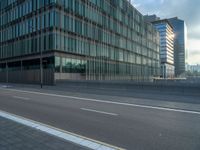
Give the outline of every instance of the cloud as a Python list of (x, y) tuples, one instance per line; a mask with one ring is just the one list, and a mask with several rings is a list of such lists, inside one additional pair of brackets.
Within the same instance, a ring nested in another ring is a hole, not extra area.
[(191, 52), (190, 51), (188, 58), (188, 62), (191, 64), (199, 64), (200, 52), (200, 51), (196, 50), (195, 50)]
[(197, 50), (191, 50), (190, 54), (193, 55), (200, 55), (200, 50), (195, 49)]

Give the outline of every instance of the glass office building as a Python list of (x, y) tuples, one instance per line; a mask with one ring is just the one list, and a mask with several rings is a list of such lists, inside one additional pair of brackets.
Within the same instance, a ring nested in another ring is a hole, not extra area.
[(42, 51), (42, 63), (44, 74), (44, 82), (53, 84), (58, 80), (132, 80), (140, 81), (149, 80), (153, 77), (158, 77), (160, 72), (159, 43), (159, 35), (152, 25), (145, 22), (142, 14), (135, 9), (127, 0), (0, 0), (0, 30), (1, 34), (0, 49), (0, 81), (36, 83), (40, 81), (40, 59)]
[(160, 20), (152, 22), (155, 27), (159, 32), (160, 36), (160, 51), (161, 69), (161, 77), (166, 78), (173, 78), (175, 75), (174, 58), (174, 35), (173, 28), (169, 22), (169, 21), (165, 19), (166, 20)]
[(185, 76), (184, 75), (184, 74), (186, 70), (186, 66), (187, 50), (187, 29), (186, 25), (184, 21), (179, 19), (176, 17), (174, 18), (172, 18), (168, 19), (171, 24), (173, 27), (175, 35), (174, 51), (175, 63), (175, 73), (177, 77)]

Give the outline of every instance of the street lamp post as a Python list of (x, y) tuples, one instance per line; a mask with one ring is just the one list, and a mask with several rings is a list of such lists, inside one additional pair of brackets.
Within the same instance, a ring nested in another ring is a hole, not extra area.
[(6, 62), (6, 83), (8, 87), (8, 62)]
[(43, 87), (43, 61), (42, 57), (43, 53), (42, 54), (42, 49), (40, 47), (40, 85), (42, 89)]

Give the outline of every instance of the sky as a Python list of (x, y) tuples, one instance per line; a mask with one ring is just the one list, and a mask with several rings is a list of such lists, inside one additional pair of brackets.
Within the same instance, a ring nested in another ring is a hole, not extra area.
[(188, 40), (187, 44), (188, 54), (188, 60), (189, 64), (200, 64), (200, 0), (131, 0), (133, 5), (144, 15), (147, 15), (156, 14), (158, 17), (165, 18), (177, 17), (183, 20), (185, 20), (187, 26), (188, 32)]

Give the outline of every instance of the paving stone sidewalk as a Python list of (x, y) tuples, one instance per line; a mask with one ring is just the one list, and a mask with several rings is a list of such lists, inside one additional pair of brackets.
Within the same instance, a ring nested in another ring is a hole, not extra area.
[(56, 137), (52, 136), (40, 131), (15, 122), (4, 118), (0, 116), (0, 150), (89, 150), (89, 149), (81, 147), (81, 146), (68, 142)]

